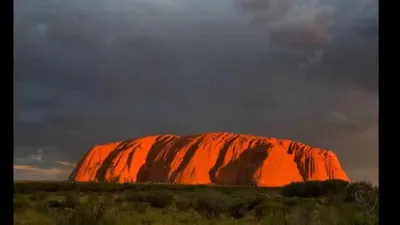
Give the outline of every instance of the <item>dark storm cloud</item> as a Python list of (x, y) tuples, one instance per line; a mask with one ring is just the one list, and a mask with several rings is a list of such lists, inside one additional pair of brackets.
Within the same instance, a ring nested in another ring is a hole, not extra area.
[[(330, 149), (337, 153), (343, 165), (353, 179), (367, 179), (377, 182), (377, 95), (378, 63), (377, 28), (377, 2), (371, 0), (325, 1), (300, 0), (272, 1), (258, 0), (249, 5), (250, 0), (198, 1), (169, 0), (71, 1), (41, 0), (32, 2), (15, 2), (14, 40), (15, 66), (15, 155), (16, 177), (28, 177), (29, 171), (48, 173), (53, 180), (65, 176), (65, 171), (57, 162), (75, 163), (92, 145), (144, 135), (172, 133), (181, 135), (209, 131), (226, 131), (287, 138)], [(41, 153), (42, 160), (31, 159)]]

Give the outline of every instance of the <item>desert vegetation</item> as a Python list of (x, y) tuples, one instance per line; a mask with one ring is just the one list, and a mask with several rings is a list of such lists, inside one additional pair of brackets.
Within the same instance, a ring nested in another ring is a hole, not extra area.
[(314, 181), (295, 183), (279, 188), (268, 188), (249, 186), (225, 186), (154, 184), (137, 183), (133, 184), (101, 183), (34, 182), (14, 182), (14, 224), (48, 225), (46, 224), (73, 225), (161, 224), (230, 224), (313, 225), (367, 225), (378, 224), (378, 188), (364, 182), (350, 184), (344, 181), (336, 180), (323, 181)]

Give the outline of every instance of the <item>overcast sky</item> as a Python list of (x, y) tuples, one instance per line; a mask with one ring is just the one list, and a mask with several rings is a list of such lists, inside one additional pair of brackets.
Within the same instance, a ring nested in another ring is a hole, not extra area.
[(147, 135), (171, 133), (181, 135), (212, 131), (225, 131), (290, 139), (334, 151), (351, 179), (378, 182), (378, 0), (372, 0), (102, 0), (41, 0), (31, 1), (15, 0), (14, 5), (14, 55), (15, 123), (14, 171), (15, 179), (66, 179), (73, 166), (92, 145)]

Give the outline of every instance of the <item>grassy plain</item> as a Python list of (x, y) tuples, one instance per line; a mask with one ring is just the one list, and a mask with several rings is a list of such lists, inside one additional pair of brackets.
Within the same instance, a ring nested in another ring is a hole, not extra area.
[(282, 188), (262, 188), (247, 186), (216, 186), (194, 185), (140, 184), (86, 183), (44, 182), (24, 182), (14, 182), (14, 224), (45, 225), (49, 224), (66, 225), (131, 225), (142, 224), (146, 225), (201, 224), (224, 224), (228, 225), (241, 224), (288, 225), (373, 225), (378, 224), (378, 189), (365, 183), (348, 184), (342, 181), (310, 182), (291, 184)]

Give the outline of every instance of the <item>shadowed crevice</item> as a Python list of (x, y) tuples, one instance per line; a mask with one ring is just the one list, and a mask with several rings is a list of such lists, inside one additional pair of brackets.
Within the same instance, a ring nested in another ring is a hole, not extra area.
[(107, 170), (110, 166), (114, 158), (121, 152), (128, 149), (133, 147), (132, 140), (126, 140), (128, 141), (123, 141), (119, 143), (117, 147), (108, 155), (101, 166), (96, 173), (96, 177), (97, 181), (102, 182), (106, 181), (105, 180), (105, 175)]
[[(263, 143), (251, 148), (249, 148), (243, 151), (239, 158), (229, 163), (224, 167), (219, 170), (219, 176), (216, 180), (216, 184), (246, 185), (255, 185), (254, 175), (257, 169), (258, 169), (268, 156), (268, 150), (273, 146), (268, 143)], [(236, 172), (234, 176), (231, 175)]]
[(297, 152), (297, 154), (294, 159), (294, 161), (296, 164), (298, 170), (302, 178), (302, 181), (307, 181), (308, 176), (307, 171), (308, 171), (307, 168), (308, 161), (307, 158), (304, 167), (301, 162), (302, 154), (304, 153), (300, 152)]
[(193, 156), (198, 149), (199, 144), (202, 142), (205, 137), (199, 138), (197, 136), (193, 138), (195, 138), (197, 139), (195, 143), (188, 149), (184, 156), (182, 161), (178, 167), (171, 175), (169, 182), (174, 182), (178, 174), (179, 174), (186, 168), (189, 163), (192, 158), (193, 160)]
[(295, 152), (293, 151), (297, 148), (295, 148), (296, 146), (294, 142), (291, 142), (288, 148), (287, 152), (290, 156), (291, 155)]
[[(176, 139), (179, 137), (171, 136), (159, 136), (161, 137), (157, 137), (154, 143), (149, 150), (144, 164), (139, 168), (136, 179), (137, 182), (166, 182), (167, 180), (167, 174), (168, 174), (165, 169), (165, 165), (163, 163), (162, 167), (155, 169), (159, 169), (156, 180), (154, 180), (154, 177), (149, 177), (149, 170), (152, 170), (154, 166), (160, 166), (160, 162), (156, 162), (156, 158), (160, 153), (167, 145), (168, 142), (174, 139)], [(185, 144), (183, 143), (180, 145), (182, 146)]]
[(229, 141), (225, 143), (223, 147), (220, 151), (218, 157), (214, 166), (210, 169), (209, 174), (210, 179), (212, 183), (217, 183), (215, 176), (216, 176), (216, 173), (221, 166), (222, 166), (227, 152), (229, 148), (236, 139), (239, 136), (234, 136), (236, 137), (232, 137)]
[(127, 159), (127, 163), (128, 169), (131, 169), (131, 165), (133, 158), (134, 151), (133, 151), (131, 152), (130, 152)]

